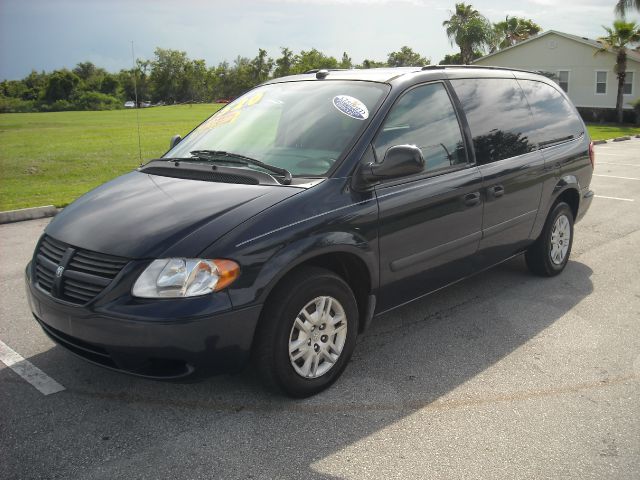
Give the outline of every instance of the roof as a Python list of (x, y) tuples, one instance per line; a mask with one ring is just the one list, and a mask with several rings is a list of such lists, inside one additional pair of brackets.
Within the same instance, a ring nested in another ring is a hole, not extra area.
[[(404, 74), (420, 72), (423, 67), (396, 67), (394, 68), (353, 69), (345, 70), (328, 70), (330, 74), (326, 77), (333, 80), (361, 80), (379, 82), (388, 82)], [(317, 70), (312, 70), (307, 73), (278, 78), (265, 83), (275, 83), (285, 81), (293, 81), (315, 79)]]
[(455, 69), (473, 70), (486, 72), (494, 70), (497, 71), (514, 71), (530, 73), (536, 73), (529, 70), (518, 69), (502, 67), (471, 65), (428, 65), (421, 67), (404, 67), (361, 69), (317, 69), (311, 70), (302, 74), (276, 78), (265, 82), (264, 84), (322, 79), (339, 80), (357, 80), (379, 82), (389, 82), (404, 75), (415, 73), (430, 71), (441, 71)]
[[(548, 35), (553, 34), (581, 43), (596, 49), (600, 49), (603, 47), (601, 43), (594, 39), (583, 37), (554, 30), (548, 30), (511, 46), (486, 55), (473, 61), (472, 63), (491, 57), (511, 49), (516, 48), (530, 42), (532, 42)], [(627, 57), (640, 63), (640, 52), (631, 49), (627, 49)], [(608, 52), (615, 53), (610, 48)]]

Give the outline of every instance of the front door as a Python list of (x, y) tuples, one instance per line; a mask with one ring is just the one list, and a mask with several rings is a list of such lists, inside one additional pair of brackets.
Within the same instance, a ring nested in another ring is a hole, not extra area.
[(392, 108), (373, 144), (376, 157), (380, 162), (389, 148), (396, 145), (417, 145), (425, 157), (425, 168), (419, 175), (383, 183), (375, 189), (379, 205), (380, 292), (377, 311), (383, 311), (411, 300), (472, 273), (472, 264), (469, 257), (476, 252), (481, 236), (482, 210), (481, 175), (478, 169), (469, 162), (458, 119), (444, 84), (438, 82), (417, 86), (402, 95)]

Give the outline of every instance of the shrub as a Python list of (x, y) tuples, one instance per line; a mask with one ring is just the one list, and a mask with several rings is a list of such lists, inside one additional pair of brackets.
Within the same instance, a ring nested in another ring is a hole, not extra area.
[(74, 105), (76, 110), (112, 110), (122, 108), (122, 102), (116, 97), (106, 94), (94, 91), (86, 91), (79, 94), (72, 99)]
[(635, 100), (632, 103), (636, 117), (636, 123), (640, 123), (640, 97)]
[(50, 104), (40, 104), (40, 111), (69, 111), (74, 110), (74, 105), (70, 102), (66, 100), (57, 100)]
[(35, 107), (35, 102), (30, 100), (23, 100), (19, 98), (0, 96), (0, 113), (26, 113), (36, 111), (38, 110)]

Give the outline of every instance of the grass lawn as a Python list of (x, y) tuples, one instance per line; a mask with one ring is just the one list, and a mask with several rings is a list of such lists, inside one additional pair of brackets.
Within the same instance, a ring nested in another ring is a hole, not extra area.
[[(139, 164), (136, 110), (123, 110), (99, 112), (71, 112), (12, 114), (0, 114), (0, 211), (52, 204), (58, 206), (65, 206), (84, 193), (110, 179), (136, 168)], [(158, 107), (139, 110), (141, 129), (142, 157), (144, 161), (160, 156), (167, 150), (170, 137), (177, 133), (184, 135), (204, 119), (219, 109), (222, 105), (207, 104), (199, 105)], [(606, 139), (627, 135), (640, 134), (640, 128), (590, 124), (588, 128), (593, 139)]]
[[(136, 110), (123, 110), (96, 112), (71, 112), (8, 114), (0, 114), (0, 211), (52, 204), (58, 206), (65, 206), (84, 193), (106, 181), (136, 168), (139, 162)], [(170, 137), (177, 133), (184, 135), (222, 106), (215, 104), (196, 105), (157, 107), (139, 110), (142, 157), (144, 161), (162, 155), (168, 148)]]
[(623, 136), (634, 136), (640, 134), (640, 127), (622, 126), (611, 124), (587, 124), (587, 127), (592, 140), (606, 140)]

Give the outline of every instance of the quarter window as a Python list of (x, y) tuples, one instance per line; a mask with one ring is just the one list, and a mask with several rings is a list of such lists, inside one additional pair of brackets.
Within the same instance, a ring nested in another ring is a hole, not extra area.
[(394, 105), (388, 115), (374, 143), (377, 160), (382, 161), (388, 149), (396, 145), (414, 145), (420, 148), (425, 160), (425, 172), (443, 169), (462, 164), (467, 162), (462, 135), (455, 111), (444, 85), (440, 83), (435, 83), (417, 87), (404, 94)]
[(625, 78), (623, 86), (623, 94), (628, 95), (634, 94), (633, 93), (633, 80), (634, 72), (626, 72)]
[(451, 80), (456, 92), (461, 102), (471, 130), (477, 163), (484, 164), (524, 154), (536, 149), (535, 142), (531, 135), (532, 116), (522, 91), (515, 79), (485, 78)]
[(596, 94), (606, 94), (607, 86), (607, 72), (605, 71), (599, 71), (597, 72), (596, 73)]
[(530, 125), (530, 135), (535, 138), (541, 149), (547, 147), (576, 138), (584, 133), (584, 126), (578, 115), (563, 95), (552, 86), (545, 83), (531, 80), (519, 80), (533, 115), (533, 120)]
[(558, 80), (557, 84), (558, 83), (562, 90), (568, 93), (569, 87), (569, 71), (558, 71), (557, 74)]

